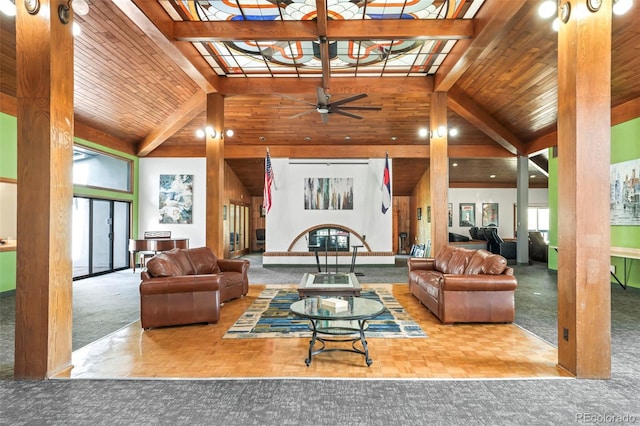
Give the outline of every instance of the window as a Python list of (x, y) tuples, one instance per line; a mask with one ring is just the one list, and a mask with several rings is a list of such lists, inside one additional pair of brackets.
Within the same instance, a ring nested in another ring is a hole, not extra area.
[(528, 231), (537, 231), (541, 232), (546, 243), (549, 239), (548, 233), (549, 233), (549, 207), (528, 207)]
[(132, 161), (113, 156), (78, 145), (74, 145), (73, 152), (73, 181), (74, 185), (85, 186), (127, 192), (131, 192), (132, 170)]

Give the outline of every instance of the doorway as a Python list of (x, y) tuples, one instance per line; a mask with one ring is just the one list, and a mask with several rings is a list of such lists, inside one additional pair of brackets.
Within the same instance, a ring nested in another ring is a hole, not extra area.
[(130, 214), (131, 202), (80, 197), (73, 197), (73, 204), (72, 255), (74, 280), (107, 273), (128, 268), (129, 264), (128, 241), (130, 233)]
[(229, 209), (229, 231), (230, 235), (229, 246), (230, 257), (237, 257), (246, 253), (250, 243), (249, 214), (249, 206), (242, 203), (230, 202)]

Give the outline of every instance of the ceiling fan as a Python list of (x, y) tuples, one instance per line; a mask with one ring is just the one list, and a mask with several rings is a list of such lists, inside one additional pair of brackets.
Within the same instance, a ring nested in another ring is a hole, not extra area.
[(280, 95), (295, 101), (304, 103), (313, 107), (313, 109), (296, 114), (288, 118), (296, 118), (311, 113), (315, 111), (320, 113), (323, 123), (328, 123), (328, 114), (338, 114), (357, 119), (362, 119), (362, 116), (346, 111), (347, 110), (359, 110), (378, 111), (383, 108), (376, 106), (346, 106), (345, 104), (367, 97), (367, 94), (359, 94), (333, 102), (329, 102), (330, 95), (326, 94), (322, 87), (317, 87), (317, 103), (315, 104), (299, 99), (284, 95)]

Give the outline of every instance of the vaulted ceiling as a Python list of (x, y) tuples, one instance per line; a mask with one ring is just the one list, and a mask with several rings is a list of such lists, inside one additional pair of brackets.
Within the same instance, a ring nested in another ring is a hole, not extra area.
[[(542, 0), (240, 0), (210, 1), (146, 0), (91, 0), (87, 16), (74, 16), (82, 31), (75, 39), (75, 126), (99, 143), (142, 156), (205, 156), (205, 140), (196, 136), (196, 130), (206, 127), (206, 93), (218, 93), (224, 96), (224, 129), (233, 129), (235, 135), (225, 138), (225, 160), (253, 196), (261, 194), (266, 146), (274, 157), (323, 158), (383, 157), (387, 151), (394, 164), (393, 185), (394, 195), (409, 195), (429, 164), (429, 138), (418, 135), (420, 129), (429, 127), (430, 97), (433, 91), (448, 92), (448, 127), (459, 132), (449, 138), (450, 186), (516, 186), (516, 155), (530, 155), (530, 187), (546, 187), (545, 159), (534, 154), (556, 144), (557, 96), (557, 33), (551, 29), (551, 21), (538, 18), (537, 9)], [(612, 61), (612, 108), (623, 120), (640, 116), (640, 55), (639, 4), (624, 16), (613, 16)], [(0, 15), (0, 92), (3, 105), (16, 96), (15, 18)], [(368, 95), (340, 105), (347, 114), (319, 107), (318, 87), (327, 95), (326, 102), (337, 102), (363, 93)]]

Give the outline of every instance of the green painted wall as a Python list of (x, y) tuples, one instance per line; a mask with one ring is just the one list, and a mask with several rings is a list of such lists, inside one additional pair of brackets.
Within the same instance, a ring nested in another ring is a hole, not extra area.
[[(133, 193), (129, 193), (74, 186), (74, 195), (126, 201), (132, 201), (132, 235), (137, 235), (138, 211), (139, 159), (135, 156), (101, 146), (92, 142), (78, 138), (74, 138), (76, 143), (110, 154), (133, 161)], [(0, 158), (0, 177), (17, 179), (17, 121), (15, 117), (0, 112)], [(16, 252), (0, 252), (0, 292), (16, 289)]]
[[(611, 163), (617, 163), (640, 158), (640, 117), (612, 127), (611, 136)], [(549, 192), (550, 222), (549, 246), (557, 245), (557, 158), (551, 158), (550, 152), (549, 167)], [(640, 248), (640, 226), (625, 226), (617, 225), (611, 227), (611, 245), (615, 247), (625, 247)], [(636, 260), (632, 261), (627, 260), (628, 285), (634, 287), (640, 287), (640, 261)], [(616, 274), (622, 281), (624, 274), (624, 259), (613, 257), (610, 263), (616, 267)], [(549, 249), (549, 269), (557, 270), (557, 254), (554, 249)]]

